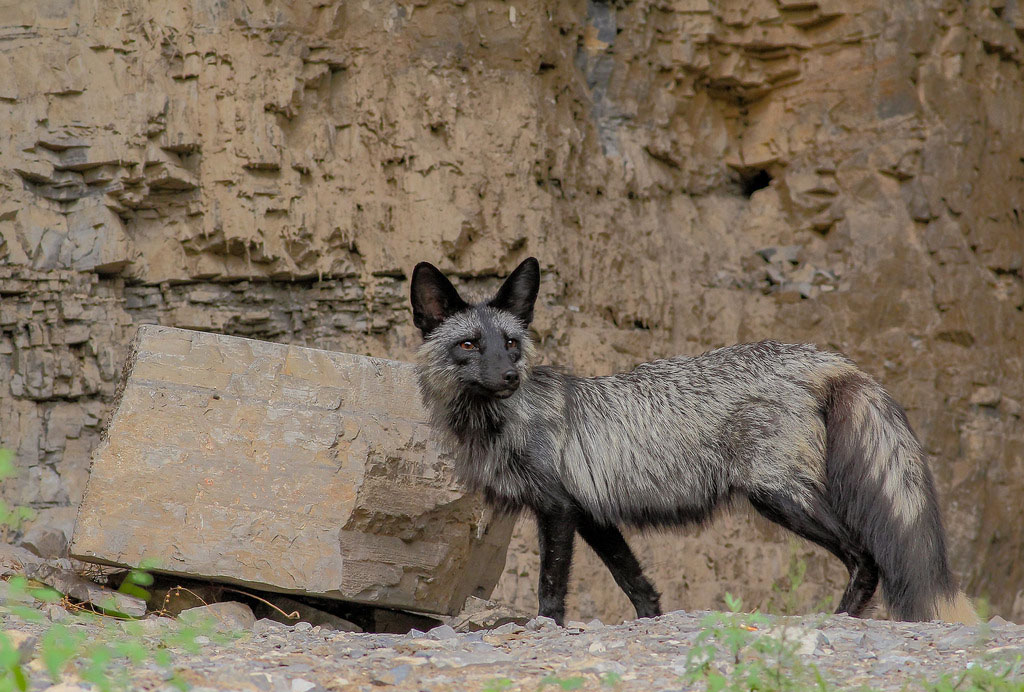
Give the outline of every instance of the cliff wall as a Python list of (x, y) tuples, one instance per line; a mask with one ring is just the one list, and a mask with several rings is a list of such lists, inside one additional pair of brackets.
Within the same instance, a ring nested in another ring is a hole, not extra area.
[[(459, 286), (487, 291), (525, 255), (540, 257), (545, 275), (535, 326), (546, 359), (585, 374), (603, 374), (644, 360), (762, 338), (807, 341), (844, 351), (884, 383), (903, 405), (934, 461), (957, 570), (971, 594), (988, 596), (996, 613), (1024, 620), (1024, 120), (1024, 6), (1014, 0), (891, 2), (880, 0), (473, 1), (349, 2), (146, 1), (0, 0), (0, 443), (15, 450), (21, 475), (3, 486), (5, 499), (37, 508), (38, 523), (70, 529), (130, 335), (139, 323), (153, 322), (409, 360), (418, 340), (407, 309), (408, 273), (423, 258), (460, 277)], [(838, 596), (846, 574), (836, 560), (741, 510), (703, 531), (632, 538), (670, 608), (715, 608), (728, 590), (752, 605), (778, 606), (792, 558), (808, 565), (795, 605), (806, 610)], [(569, 617), (628, 618), (631, 608), (595, 557), (580, 545)], [(520, 523), (496, 597), (534, 610), (537, 561), (532, 525)]]

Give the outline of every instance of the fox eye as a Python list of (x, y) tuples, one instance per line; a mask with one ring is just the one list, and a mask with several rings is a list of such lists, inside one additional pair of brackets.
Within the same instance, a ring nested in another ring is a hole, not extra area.
[(474, 351), (478, 349), (476, 342), (471, 340), (466, 340), (459, 344), (460, 348), (467, 351)]
[(518, 340), (509, 337), (506, 341), (506, 348), (509, 349), (518, 348), (519, 344)]

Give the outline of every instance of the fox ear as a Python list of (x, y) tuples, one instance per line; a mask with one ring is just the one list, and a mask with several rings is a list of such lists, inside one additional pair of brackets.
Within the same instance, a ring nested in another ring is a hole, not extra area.
[(505, 281), (494, 298), (487, 305), (510, 312), (522, 320), (524, 324), (529, 325), (533, 318), (534, 304), (538, 293), (540, 281), (540, 271), (539, 264), (536, 258), (530, 257), (523, 261), (511, 275)]
[(468, 307), (449, 280), (432, 264), (421, 261), (414, 269), (411, 284), (411, 301), (415, 326), (420, 329), (425, 338), (448, 317)]

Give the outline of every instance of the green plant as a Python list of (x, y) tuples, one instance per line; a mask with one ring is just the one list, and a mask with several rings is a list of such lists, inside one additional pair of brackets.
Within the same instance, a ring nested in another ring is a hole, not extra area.
[[(226, 642), (241, 633), (216, 631), (214, 620), (187, 624), (175, 622), (155, 633), (146, 634), (140, 622), (123, 620), (87, 612), (72, 615), (72, 622), (90, 625), (88, 634), (82, 629), (69, 627), (63, 623), (52, 623), (40, 637), (38, 651), (47, 675), (53, 683), (59, 683), (66, 674), (73, 673), (103, 692), (132, 689), (131, 667), (151, 662), (164, 671), (167, 682), (184, 690), (189, 686), (173, 670), (172, 651), (181, 650), (194, 654), (200, 651), (199, 636), (205, 637), (212, 641)], [(24, 670), (19, 654), (7, 635), (0, 631), (0, 692), (25, 691), (30, 681)], [(39, 611), (24, 606), (15, 613), (13, 608), (4, 607), (11, 615), (38, 622), (44, 618)]]
[(123, 593), (148, 601), (150, 597), (150, 593), (145, 587), (153, 586), (154, 578), (150, 571), (159, 567), (159, 560), (152, 558), (145, 558), (138, 567), (130, 570), (121, 584), (118, 590)]
[(554, 685), (565, 691), (569, 692), (580, 689), (584, 684), (585, 678), (581, 676), (573, 676), (565, 678), (560, 678), (556, 676), (550, 675), (542, 679), (537, 689), (541, 689), (549, 685)]
[[(31, 508), (20, 506), (10, 507), (4, 500), (0, 499), (0, 539), (6, 542), (10, 533), (19, 529), (24, 522), (35, 518), (36, 514)], [(6, 449), (0, 449), (0, 482), (15, 476), (17, 472), (13, 460), (13, 453)]]
[(724, 690), (739, 692), (754, 690), (765, 692), (782, 692), (812, 689), (827, 690), (829, 685), (815, 668), (804, 664), (797, 653), (799, 645), (791, 639), (785, 626), (769, 631), (770, 620), (763, 614), (741, 614), (742, 601), (726, 593), (725, 600), (730, 612), (708, 615), (702, 622), (702, 629), (687, 656), (687, 680), (692, 683), (703, 683), (709, 692)]
[(21, 654), (19, 650), (5, 633), (0, 633), (0, 689), (4, 692), (16, 690), (23, 692), (28, 689), (28, 679), (21, 664)]
[[(175, 625), (153, 637), (147, 637), (139, 622), (128, 622), (83, 611), (72, 615), (71, 622), (89, 625), (89, 634), (82, 628), (72, 628), (62, 623), (51, 623), (39, 638), (38, 654), (47, 675), (53, 683), (59, 683), (65, 674), (73, 672), (102, 692), (130, 688), (129, 669), (125, 664), (142, 664), (149, 660), (167, 671), (170, 683), (184, 685), (171, 669), (172, 659), (168, 652), (175, 647), (198, 652), (197, 636), (203, 634), (212, 638), (222, 636), (210, 629)], [(33, 588), (23, 576), (8, 579), (8, 602), (0, 607), (0, 612), (10, 616), (7, 623), (15, 624), (19, 619), (26, 623), (41, 623), (46, 619), (39, 610), (27, 605), (17, 605), (26, 596), (45, 602), (59, 599), (60, 595), (48, 588)], [(23, 665), (22, 656), (7, 633), (0, 632), (0, 692), (26, 691), (31, 681)]]
[[(776, 615), (797, 615), (802, 613), (805, 609), (798, 592), (805, 581), (807, 566), (806, 560), (801, 557), (801, 542), (792, 539), (789, 543), (789, 563), (785, 578), (772, 584), (772, 594), (765, 605), (765, 612)], [(827, 612), (832, 610), (833, 596), (826, 596), (813, 605), (811, 610), (815, 612)]]
[[(184, 690), (189, 686), (174, 672), (172, 650), (182, 650), (197, 654), (201, 648), (196, 638), (203, 636), (213, 641), (223, 642), (240, 635), (235, 632), (219, 632), (213, 617), (203, 621), (184, 623), (175, 622), (156, 632), (147, 634), (141, 623), (122, 616), (114, 617), (82, 610), (72, 613), (70, 624), (88, 625), (89, 630), (60, 623), (51, 623), (39, 637), (36, 651), (49, 680), (57, 684), (66, 674), (73, 673), (102, 692), (132, 688), (131, 667), (151, 662), (163, 670), (166, 682)], [(59, 602), (64, 598), (52, 588), (36, 586), (22, 575), (7, 579), (7, 597), (0, 605), (0, 612), (9, 628), (19, 622), (41, 624), (47, 619), (33, 604)], [(24, 654), (6, 632), (0, 632), (0, 692), (25, 692), (33, 682), (23, 662)], [(150, 597), (146, 587), (152, 585), (154, 577), (148, 572), (157, 566), (154, 561), (148, 560), (128, 572), (118, 591), (144, 599)], [(11, 508), (0, 500), (0, 530), (5, 532), (17, 529), (22, 521), (32, 516), (31, 510)], [(0, 481), (14, 476), (13, 454), (0, 448)]]
[(989, 663), (985, 664), (970, 664), (961, 672), (944, 674), (936, 681), (922, 683), (922, 688), (927, 692), (1024, 692), (1024, 676), (1022, 676), (1022, 665), (1024, 661), (1021, 656), (1017, 656), (1013, 661), (1000, 664)]
[[(132, 688), (129, 664), (140, 665), (150, 661), (165, 671), (166, 681), (182, 689), (187, 689), (185, 682), (174, 673), (172, 651), (183, 650), (194, 654), (201, 650), (197, 638), (203, 635), (213, 641), (226, 641), (240, 634), (232, 632), (217, 632), (213, 620), (186, 624), (176, 622), (155, 634), (147, 634), (140, 623), (83, 611), (71, 615), (71, 624), (89, 625), (88, 635), (85, 628), (73, 628), (63, 623), (51, 623), (40, 636), (36, 650), (46, 674), (53, 683), (59, 683), (66, 674), (73, 673), (103, 692)], [(27, 623), (44, 623), (45, 617), (37, 608), (22, 604), (34, 599), (44, 602), (58, 600), (62, 597), (52, 589), (34, 587), (24, 577), (16, 576), (8, 580), (8, 599), (0, 607), (0, 611), (10, 627), (20, 621)], [(25, 668), (22, 653), (6, 632), (0, 632), (0, 692), (23, 692), (29, 688), (31, 679)]]

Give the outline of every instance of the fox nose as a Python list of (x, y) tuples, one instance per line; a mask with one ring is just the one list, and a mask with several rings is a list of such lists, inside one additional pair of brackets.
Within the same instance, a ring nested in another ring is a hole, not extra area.
[(503, 376), (503, 381), (506, 385), (511, 386), (518, 386), (520, 378), (518, 371), (514, 370), (510, 370), (505, 372)]

